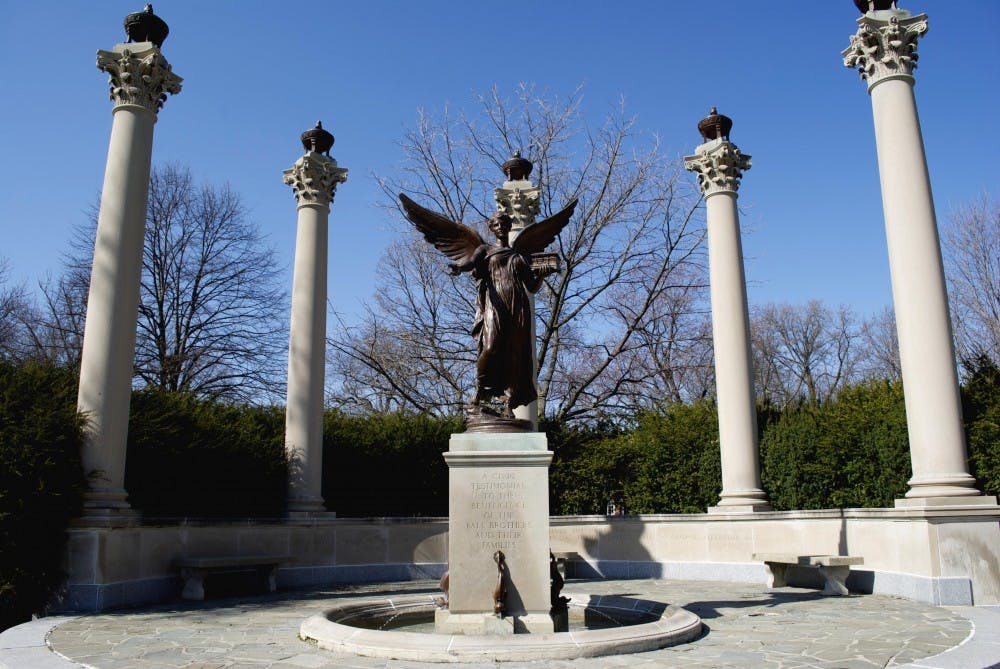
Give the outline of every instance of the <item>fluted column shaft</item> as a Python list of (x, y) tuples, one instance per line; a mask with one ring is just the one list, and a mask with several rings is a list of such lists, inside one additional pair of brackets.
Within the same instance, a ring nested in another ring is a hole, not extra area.
[(742, 172), (750, 167), (750, 158), (725, 139), (715, 139), (698, 146), (695, 155), (685, 158), (687, 168), (698, 173), (699, 183), (706, 198), (711, 300), (722, 477), (722, 489), (718, 506), (709, 511), (766, 510), (770, 508), (761, 486), (752, 358), (750, 346), (748, 310), (737, 202), (737, 191)]
[(321, 512), (325, 510), (322, 492), (323, 409), (324, 403), (328, 236), (328, 218), (337, 183), (346, 180), (346, 169), (338, 168), (332, 159), (310, 151), (285, 173), (285, 181), (295, 188), (298, 205), (298, 215), (292, 296), (287, 386), (285, 445), (290, 465), (288, 496), (288, 510), (292, 512)]
[(88, 418), (81, 457), (90, 488), (85, 494), (85, 514), (92, 515), (128, 508), (124, 477), (130, 399), (154, 124), (167, 92), (178, 94), (181, 80), (172, 73), (169, 66), (152, 43), (120, 44), (111, 52), (98, 52), (98, 67), (110, 74), (111, 98), (116, 101), (98, 221), (81, 358), (78, 410)]
[(872, 103), (893, 297), (897, 326), (913, 476), (906, 497), (914, 501), (897, 500), (897, 506), (926, 502), (927, 498), (979, 496), (967, 465), (960, 396), (944, 272), (929, 177), (913, 88), (917, 38), (927, 31), (926, 15), (912, 16), (902, 9), (869, 12), (858, 20), (859, 32), (851, 38), (851, 47), (844, 51), (845, 65), (858, 69), (867, 81)]

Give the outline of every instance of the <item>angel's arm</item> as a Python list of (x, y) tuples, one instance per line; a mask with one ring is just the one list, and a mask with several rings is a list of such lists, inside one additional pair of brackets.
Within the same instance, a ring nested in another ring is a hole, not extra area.
[(524, 284), (527, 290), (531, 293), (536, 293), (540, 288), (544, 279), (544, 275), (534, 270), (529, 270), (530, 277), (525, 280)]

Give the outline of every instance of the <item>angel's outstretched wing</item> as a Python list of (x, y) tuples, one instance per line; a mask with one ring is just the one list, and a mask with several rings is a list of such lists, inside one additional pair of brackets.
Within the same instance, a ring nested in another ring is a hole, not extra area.
[(408, 218), (430, 243), (458, 264), (468, 263), (475, 252), (484, 242), (480, 235), (475, 231), (460, 223), (453, 222), (441, 214), (427, 209), (419, 205), (405, 195), (400, 193), (399, 197)]
[(574, 199), (558, 213), (542, 221), (527, 227), (520, 232), (512, 244), (513, 248), (526, 254), (539, 253), (555, 240), (560, 231), (567, 225), (576, 207), (578, 200)]

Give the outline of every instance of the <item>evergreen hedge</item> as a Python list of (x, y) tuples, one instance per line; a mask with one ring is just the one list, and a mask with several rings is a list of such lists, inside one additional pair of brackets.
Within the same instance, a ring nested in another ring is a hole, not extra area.
[(284, 446), (284, 410), (280, 408), (233, 405), (200, 399), (187, 394), (146, 390), (133, 393), (126, 462), (125, 484), (131, 505), (150, 517), (259, 517), (280, 516), (285, 510), (287, 467)]
[(448, 516), (448, 470), (441, 454), (447, 450), (450, 434), (464, 430), (464, 420), (459, 417), (445, 418), (397, 413), (382, 415), (350, 416), (337, 411), (326, 411), (324, 419), (323, 494), (327, 506), (342, 517), (415, 516)]
[(911, 474), (902, 387), (900, 382), (877, 381), (861, 384), (844, 390), (830, 403), (788, 409), (766, 429), (761, 443), (763, 484), (773, 506), (779, 510), (880, 507), (892, 507), (895, 499), (904, 495)]
[(988, 357), (982, 356), (966, 365), (968, 379), (963, 389), (962, 395), (971, 473), (976, 477), (984, 494), (1000, 496), (1000, 370)]
[(79, 515), (84, 481), (80, 456), (82, 422), (76, 411), (77, 380), (72, 371), (31, 362), (21, 365), (0, 361), (0, 522), (0, 630), (30, 619), (31, 613), (42, 612), (64, 577), (61, 566), (66, 544), (65, 529), (70, 518)]
[(553, 460), (550, 469), (550, 513), (554, 515), (579, 515), (604, 513), (608, 502), (615, 499), (620, 504), (624, 498), (623, 482), (628, 478), (628, 456), (620, 450), (617, 439), (623, 433), (610, 423), (600, 423), (594, 426), (570, 426), (554, 423), (542, 423), (539, 428), (547, 434), (549, 449), (553, 451)]

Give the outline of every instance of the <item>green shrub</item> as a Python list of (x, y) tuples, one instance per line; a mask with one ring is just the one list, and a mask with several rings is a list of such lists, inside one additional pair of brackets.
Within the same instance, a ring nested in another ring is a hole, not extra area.
[(34, 613), (42, 612), (64, 577), (61, 567), (66, 541), (66, 528), (68, 519), (79, 514), (84, 483), (80, 455), (82, 422), (76, 411), (76, 377), (70, 370), (31, 362), (20, 365), (0, 361), (0, 519), (0, 629), (25, 621)]
[(673, 404), (658, 412), (648, 412), (639, 416), (638, 424), (632, 434), (624, 437), (634, 454), (634, 477), (626, 487), (625, 502), (628, 513), (699, 513), (717, 502), (721, 484), (721, 472), (717, 409), (713, 403), (700, 399), (692, 404)]
[(766, 428), (761, 444), (764, 487), (773, 506), (779, 510), (841, 508), (888, 507), (907, 490), (910, 467), (902, 387), (898, 382), (877, 381), (846, 388), (830, 403), (787, 409), (781, 417)]
[(1000, 369), (988, 358), (983, 356), (966, 365), (967, 381), (962, 390), (963, 407), (971, 472), (977, 478), (983, 494), (1000, 496)]
[(622, 431), (606, 426), (591, 429), (563, 428), (549, 431), (550, 445), (555, 453), (551, 476), (553, 494), (551, 508), (555, 514), (604, 514), (609, 500), (624, 505), (626, 513), (677, 513), (702, 512), (717, 500), (721, 478), (719, 459), (717, 416), (714, 405), (704, 400), (692, 404), (672, 404), (659, 411), (648, 411), (638, 416), (636, 425), (632, 430)]
[(284, 446), (284, 410), (279, 408), (233, 405), (199, 399), (186, 394), (145, 390), (133, 393), (126, 463), (125, 484), (132, 506), (153, 517), (268, 517), (282, 514), (285, 507), (287, 468)]
[(549, 449), (553, 451), (553, 460), (550, 469), (550, 513), (554, 515), (574, 515), (604, 513), (608, 502), (614, 499), (621, 503), (624, 498), (624, 481), (628, 479), (628, 455), (622, 452), (617, 437), (623, 433), (611, 424), (602, 423), (592, 426), (569, 426), (562, 424), (543, 422), (539, 428), (547, 434)]
[(448, 472), (442, 453), (447, 450), (450, 434), (464, 430), (463, 418), (438, 418), (430, 416), (397, 413), (384, 415), (349, 416), (337, 411), (326, 411), (324, 418), (323, 493), (327, 507), (343, 517), (414, 516), (446, 516), (448, 512)]

